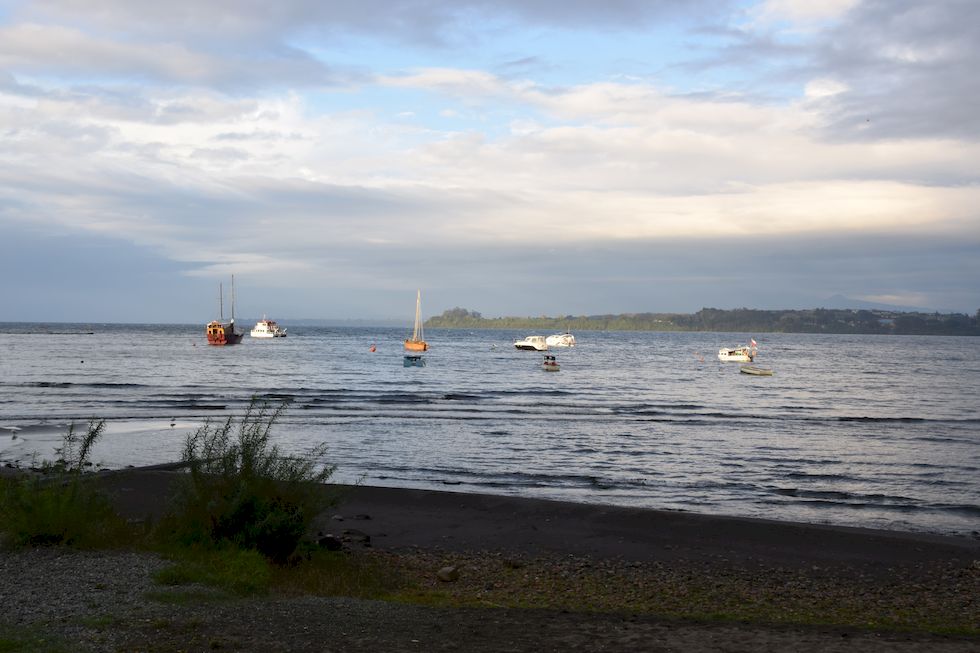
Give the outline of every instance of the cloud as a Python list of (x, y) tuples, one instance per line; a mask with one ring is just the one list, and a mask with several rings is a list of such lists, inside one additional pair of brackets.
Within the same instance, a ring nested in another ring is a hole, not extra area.
[[(552, 90), (475, 71), (441, 69), (381, 80), (385, 84), (437, 91), (475, 103), (506, 101), (532, 107), (545, 119), (493, 137), (476, 131), (426, 133), (380, 122), (377, 115), (337, 114), (312, 118), (304, 100), (236, 100), (209, 93), (172, 94), (121, 103), (113, 96), (64, 95), (9, 113), (19, 132), (7, 154), (20, 160), (0, 181), (7, 197), (37, 208), (31, 219), (126, 235), (138, 244), (155, 245), (185, 260), (202, 261), (223, 251), (244, 261), (280, 238), (283, 261), (291, 257), (287, 244), (300, 232), (306, 244), (420, 243), (436, 232), (447, 245), (521, 241), (531, 223), (556, 242), (729, 235), (837, 232), (969, 230), (976, 227), (977, 187), (953, 180), (979, 156), (978, 146), (944, 141), (891, 142), (872, 147), (813, 139), (810, 127), (819, 117), (807, 102), (777, 107), (721, 99), (671, 96), (648, 84), (593, 84)], [(284, 227), (282, 236), (263, 225), (270, 214)], [(84, 160), (84, 166), (56, 164), (66, 158)], [(236, 239), (221, 236), (234, 229)]]
[(750, 12), (758, 22), (765, 24), (782, 20), (789, 21), (798, 26), (816, 22), (821, 22), (840, 18), (858, 4), (860, 0), (824, 0), (820, 2), (813, 2), (809, 0), (766, 0)]
[(770, 0), (749, 13), (755, 19), (728, 32), (729, 43), (699, 62), (705, 66), (728, 66), (755, 73), (757, 90), (797, 82), (812, 91), (828, 91), (821, 106), (823, 138), (864, 142), (894, 139), (947, 138), (975, 140), (980, 132), (980, 118), (968, 108), (980, 102), (980, 82), (974, 72), (980, 64), (980, 6), (968, 0), (923, 3), (912, 0), (871, 0), (809, 3), (792, 0)]
[[(0, 20), (0, 223), (30, 232), (121, 241), (174, 263), (183, 277), (261, 274), (304, 289), (322, 285), (396, 293), (412, 274), (462, 293), (463, 280), (493, 295), (486, 278), (560, 278), (566, 259), (585, 262), (576, 287), (613, 310), (613, 291), (638, 302), (651, 283), (671, 283), (710, 298), (741, 278), (761, 281), (755, 261), (806, 288), (805, 266), (833, 293), (849, 294), (829, 251), (809, 256), (803, 241), (861, 242), (894, 281), (867, 285), (865, 296), (926, 294), (965, 303), (970, 295), (958, 281), (945, 291), (923, 263), (916, 270), (922, 287), (901, 276), (899, 245), (937, 239), (938, 256), (948, 254), (948, 243), (980, 231), (977, 124), (975, 9), (968, 3), (828, 3), (768, 2), (746, 15), (729, 3), (643, 2), (392, 2), (355, 7), (341, 3), (190, 3), (42, 2), (23, 5)], [(628, 35), (643, 46), (614, 56), (639, 61), (649, 74), (596, 74), (605, 43), (615, 50)], [(733, 240), (755, 253), (759, 244), (793, 250), (792, 257), (762, 256), (741, 264), (723, 246)], [(644, 250), (678, 267), (676, 271), (649, 265)], [(593, 46), (586, 55), (565, 48), (580, 37)], [(897, 238), (887, 253), (871, 249), (883, 238)], [(685, 31), (704, 24), (720, 24), (725, 31)], [(864, 277), (856, 256), (844, 269)], [(961, 279), (976, 280), (976, 271), (960, 269)], [(544, 241), (558, 258), (538, 253)], [(476, 45), (496, 44), (485, 57)]]
[(188, 39), (216, 38), (268, 41), (283, 33), (306, 32), (350, 32), (384, 36), (408, 42), (440, 43), (450, 32), (473, 31), (472, 25), (486, 24), (487, 20), (537, 26), (592, 28), (596, 26), (640, 30), (657, 20), (687, 20), (690, 15), (719, 15), (732, 11), (733, 3), (722, 0), (612, 0), (600, 4), (585, 0), (364, 0), (356, 5), (335, 0), (288, 0), (272, 3), (250, 0), (200, 3), (193, 0), (174, 0), (164, 5), (147, 0), (100, 0), (92, 3), (73, 0), (39, 0), (23, 11), (29, 15), (52, 21), (81, 22), (107, 30), (141, 33), (163, 30)]
[(0, 68), (14, 69), (30, 74), (105, 79), (140, 79), (159, 83), (232, 89), (238, 88), (298, 85), (313, 86), (333, 83), (342, 78), (325, 65), (299, 50), (280, 47), (263, 51), (254, 56), (243, 53), (213, 53), (178, 42), (167, 41), (145, 42), (128, 38), (111, 40), (92, 35), (73, 27), (24, 23), (0, 29), (0, 41), (5, 45), (0, 52)]
[(831, 73), (848, 87), (848, 91), (836, 95), (826, 108), (828, 121), (827, 132), (835, 137), (862, 140), (894, 138), (960, 138), (975, 142), (980, 134), (980, 116), (970, 108), (980, 104), (980, 80), (975, 73), (980, 64), (980, 5), (969, 1), (954, 0), (933, 3), (869, 0), (856, 7), (848, 16), (849, 20), (831, 30), (817, 42), (814, 52), (814, 64), (820, 70)]

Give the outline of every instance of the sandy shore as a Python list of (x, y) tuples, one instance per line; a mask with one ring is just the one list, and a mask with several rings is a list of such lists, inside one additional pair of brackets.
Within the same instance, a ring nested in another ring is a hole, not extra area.
[[(374, 548), (397, 551), (409, 548), (451, 551), (507, 551), (524, 554), (570, 555), (652, 562), (725, 560), (731, 564), (800, 567), (839, 565), (884, 569), (898, 565), (980, 560), (980, 539), (707, 515), (691, 513), (628, 508), (480, 494), (363, 486), (331, 486), (338, 504), (320, 519), (318, 527), (325, 532), (354, 528), (370, 536)], [(113, 472), (105, 477), (121, 511), (134, 518), (159, 516), (171, 484), (178, 472), (149, 468)]]
[[(691, 606), (690, 591), (705, 592), (705, 614), (729, 591), (735, 601), (764, 600), (792, 611), (793, 602), (862, 605), (875, 601), (894, 611), (924, 608), (956, 615), (956, 622), (980, 630), (980, 539), (789, 523), (474, 494), (371, 487), (332, 486), (339, 501), (316, 524), (320, 532), (348, 538), (349, 546), (431, 573), (433, 588), (475, 608), (442, 608), (320, 597), (269, 597), (182, 607), (114, 597), (138, 597), (154, 590), (146, 572), (164, 563), (147, 554), (0, 553), (0, 602), (6, 607), (0, 625), (43, 623), (70, 638), (86, 642), (92, 650), (393, 651), (909, 651), (978, 651), (980, 637), (868, 630), (863, 628), (776, 623), (679, 620), (669, 600), (683, 594), (682, 606)], [(160, 515), (176, 472), (158, 468), (104, 473), (103, 477), (121, 512), (136, 519)], [(602, 597), (612, 594), (636, 597), (637, 610), (610, 614), (561, 609), (562, 600), (598, 583), (595, 606), (602, 611)], [(557, 609), (492, 608), (507, 592), (535, 590), (555, 597)], [(446, 584), (435, 579), (435, 570), (444, 563), (461, 565), (460, 580)], [(66, 617), (72, 610), (82, 610), (83, 616)], [(102, 618), (109, 626), (90, 626)]]

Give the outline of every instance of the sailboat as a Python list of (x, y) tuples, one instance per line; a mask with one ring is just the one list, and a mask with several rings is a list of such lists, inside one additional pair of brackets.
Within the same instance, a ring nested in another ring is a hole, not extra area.
[(411, 351), (428, 351), (428, 345), (424, 339), (423, 327), (421, 319), (420, 308), (420, 289), (417, 295), (417, 299), (414, 326), (412, 336), (404, 341), (404, 349)]
[(231, 300), (232, 314), (230, 323), (223, 323), (223, 288), (219, 282), (219, 320), (213, 320), (206, 325), (206, 333), (209, 344), (219, 346), (236, 344), (240, 343), (244, 335), (244, 332), (237, 332), (235, 328), (234, 313), (235, 300), (234, 283), (234, 276), (232, 276)]

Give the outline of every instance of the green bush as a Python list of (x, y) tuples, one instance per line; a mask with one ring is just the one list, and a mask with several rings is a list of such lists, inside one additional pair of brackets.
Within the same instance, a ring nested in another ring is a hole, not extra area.
[(253, 402), (239, 421), (232, 418), (220, 425), (206, 424), (186, 440), (181, 458), (189, 470), (186, 480), (178, 486), (166, 528), (168, 534), (184, 545), (220, 545), (229, 543), (244, 549), (255, 549), (275, 562), (284, 563), (293, 554), (315, 516), (329, 505), (330, 499), (322, 486), (334, 472), (333, 466), (320, 467), (318, 460), (325, 455), (325, 445), (317, 446), (301, 458), (286, 456), (271, 441), (270, 434), (272, 427), (285, 409), (285, 403), (270, 411), (266, 405)]
[(86, 547), (115, 544), (129, 537), (131, 531), (123, 519), (116, 514), (109, 499), (94, 476), (84, 471), (90, 466), (89, 457), (92, 447), (104, 431), (105, 420), (90, 422), (84, 435), (77, 434), (72, 423), (63, 439), (63, 446), (57, 450), (59, 457), (54, 463), (46, 462), (16, 478), (8, 479), (0, 489), (0, 528), (5, 534), (8, 543), (17, 546), (69, 545)]

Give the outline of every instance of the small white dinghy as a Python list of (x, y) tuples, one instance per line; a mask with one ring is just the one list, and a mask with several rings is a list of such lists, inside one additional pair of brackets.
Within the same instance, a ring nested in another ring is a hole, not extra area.
[(739, 368), (741, 373), (759, 376), (773, 376), (773, 371), (772, 369), (749, 365), (743, 365)]

